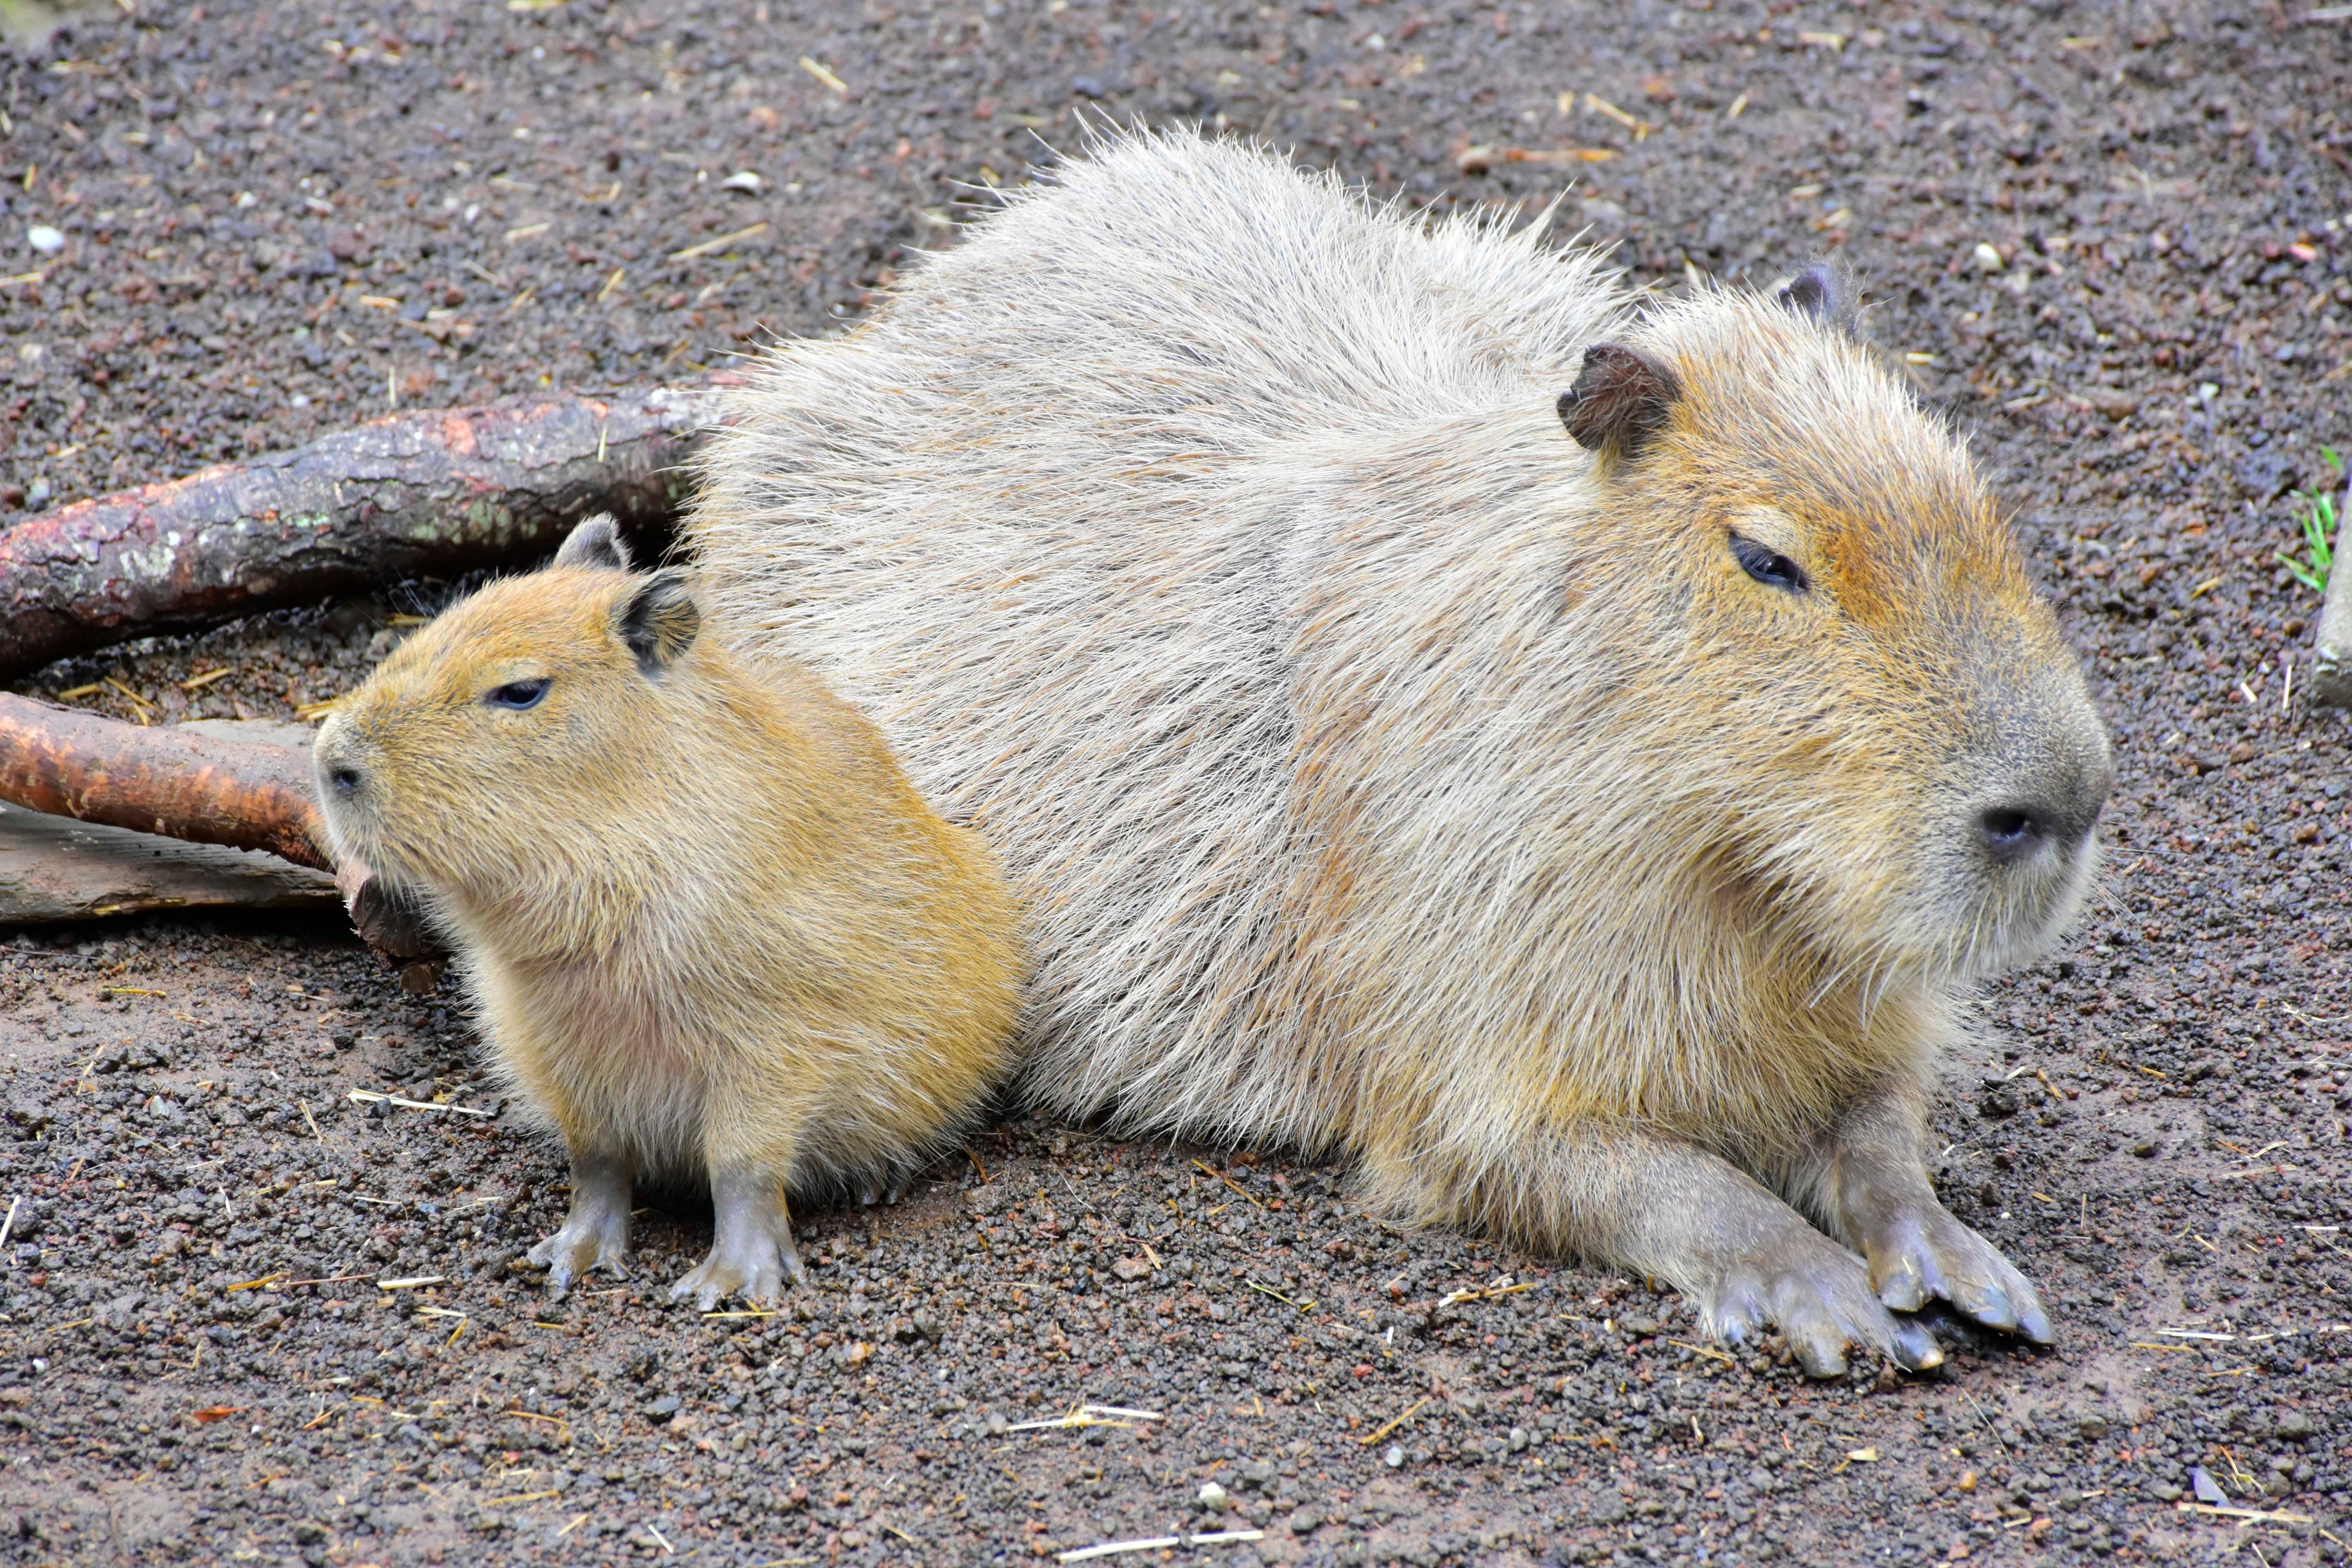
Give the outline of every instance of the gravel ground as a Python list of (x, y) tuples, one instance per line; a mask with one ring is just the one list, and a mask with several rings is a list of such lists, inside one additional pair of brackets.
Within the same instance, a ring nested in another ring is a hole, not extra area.
[[(0, 1252), (0, 1556), (43, 1562), (998, 1562), (1140, 1535), (1263, 1530), (1172, 1554), (1202, 1562), (2340, 1562), (2351, 1469), (2352, 1272), (2347, 1267), (2346, 724), (2292, 694), (2317, 601), (2273, 560), (2347, 421), (2352, 26), (2282, 4), (1211, 5), (1202, 3), (281, 5), (129, 0), (0, 65), (0, 516), (289, 444), (387, 407), (694, 376), (761, 334), (841, 331), (920, 247), (1077, 138), (1077, 114), (1202, 118), (1421, 205), (1553, 197), (1661, 289), (1698, 271), (1759, 280), (1832, 251), (1866, 279), (1874, 335), (1979, 441), (2113, 721), (2122, 763), (2105, 892), (2052, 961), (1990, 988), (1934, 1121), (1947, 1199), (2046, 1286), (2063, 1342), (2039, 1355), (1958, 1332), (1940, 1374), (1810, 1385), (1769, 1353), (1735, 1361), (1704, 1346), (1679, 1299), (1465, 1237), (1400, 1234), (1350, 1206), (1345, 1171), (1012, 1121), (888, 1211), (803, 1215), (815, 1282), (778, 1315), (700, 1317), (658, 1298), (707, 1244), (708, 1213), (685, 1201), (645, 1215), (639, 1281), (549, 1305), (513, 1259), (562, 1209), (561, 1157), (489, 1117), (351, 1100), (352, 1089), (490, 1111), (462, 1012), (329, 930), (178, 917), (0, 938), (1, 1190), (16, 1215)], [(142, 717), (284, 717), (356, 681), (398, 613), (430, 608), (449, 585), (429, 584), (51, 668), (16, 688)], [(1040, 1427), (1087, 1403), (1154, 1414)]]

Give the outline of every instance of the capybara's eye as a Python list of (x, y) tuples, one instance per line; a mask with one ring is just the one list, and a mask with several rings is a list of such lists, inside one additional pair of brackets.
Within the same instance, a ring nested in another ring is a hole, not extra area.
[(1758, 542), (1734, 532), (1729, 537), (1731, 551), (1740, 565), (1755, 581), (1791, 593), (1801, 594), (1809, 591), (1811, 582), (1802, 568), (1788, 557)]
[(549, 679), (540, 678), (507, 683), (492, 689), (484, 700), (489, 706), (515, 710), (524, 710), (535, 707), (545, 696), (551, 683)]

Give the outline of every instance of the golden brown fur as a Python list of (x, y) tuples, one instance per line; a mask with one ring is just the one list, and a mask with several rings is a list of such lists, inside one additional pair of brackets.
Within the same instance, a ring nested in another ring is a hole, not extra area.
[[(740, 656), (698, 617), (682, 583), (613, 570), (613, 564), (558, 566), (488, 586), (412, 636), (331, 718), (318, 744), (322, 794), (336, 846), (396, 885), (422, 889), (454, 940), (499, 1066), (573, 1149), (620, 1161), (635, 1174), (762, 1172), (791, 1189), (872, 1187), (901, 1174), (958, 1134), (1006, 1068), (1021, 967), (1013, 907), (983, 846), (927, 808), (873, 727), (797, 664)], [(542, 679), (551, 684), (528, 711), (496, 705), (489, 696)]]

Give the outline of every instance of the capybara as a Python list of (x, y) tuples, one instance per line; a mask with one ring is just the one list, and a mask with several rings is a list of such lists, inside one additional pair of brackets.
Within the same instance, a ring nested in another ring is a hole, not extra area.
[(717, 1226), (711, 1254), (673, 1288), (709, 1307), (730, 1293), (767, 1300), (803, 1271), (793, 1244), (788, 1193), (881, 1191), (956, 1139), (1010, 1069), (1023, 961), (1015, 907), (986, 847), (927, 807), (873, 726), (793, 661), (730, 647), (699, 611), (692, 581), (679, 570), (634, 573), (607, 518), (582, 523), (547, 569), (486, 586), (413, 635), (331, 715), (315, 743), (318, 793), (335, 848), (423, 901), (458, 954), (497, 1061), (521, 1098), (562, 1133), (572, 1163), (572, 1210), (562, 1227), (531, 1252), (559, 1292), (593, 1267), (622, 1272), (633, 1184), (641, 1176), (709, 1184)]
[(1856, 1344), (1922, 1367), (1941, 1352), (1911, 1310), (1937, 1296), (1980, 1322), (2046, 1341), (2052, 1325), (2028, 1280), (1938, 1202), (1923, 1163), (1924, 1102), (1970, 986), (2048, 944), (2094, 876), (2110, 752), (2078, 668), (1966, 449), (1852, 331), (1838, 277), (1816, 267), (1776, 292), (1702, 288), (1636, 299), (1591, 250), (1551, 248), (1532, 227), (1377, 205), (1252, 148), (1175, 133), (1108, 137), (913, 269), (858, 331), (770, 352), (703, 463), (707, 489), (688, 521), (714, 615), (748, 646), (787, 648), (880, 725), (929, 800), (991, 842), (1029, 914), (1024, 1092), (1047, 1108), (1139, 1132), (1345, 1151), (1377, 1204), (1417, 1220), (1473, 1226), (1671, 1280), (1733, 1342), (1777, 1325), (1808, 1371), (1834, 1374)]

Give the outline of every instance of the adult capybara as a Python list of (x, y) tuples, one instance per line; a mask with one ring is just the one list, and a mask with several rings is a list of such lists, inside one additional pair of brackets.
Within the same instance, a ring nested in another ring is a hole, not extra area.
[(1673, 1280), (1733, 1340), (1777, 1322), (1809, 1371), (1836, 1373), (1854, 1343), (1924, 1366), (1941, 1353), (1906, 1310), (1939, 1296), (1980, 1321), (2046, 1340), (2052, 1328), (2029, 1282), (1937, 1202), (1922, 1162), (1923, 1101), (1969, 986), (2041, 948), (2074, 910), (2097, 859), (2093, 829), (2112, 776), (2103, 724), (1967, 452), (1843, 326), (1835, 278), (1816, 268), (1775, 296), (1706, 289), (1640, 309), (1593, 255), (1474, 217), (1431, 222), (1234, 144), (1179, 134), (1110, 139), (917, 268), (859, 331), (772, 353), (706, 459), (707, 493), (689, 520), (714, 613), (749, 644), (789, 649), (877, 721), (929, 800), (989, 839), (1030, 913), (1029, 1095), (1130, 1131), (1349, 1151), (1377, 1202), (1419, 1220), (1477, 1225)]

